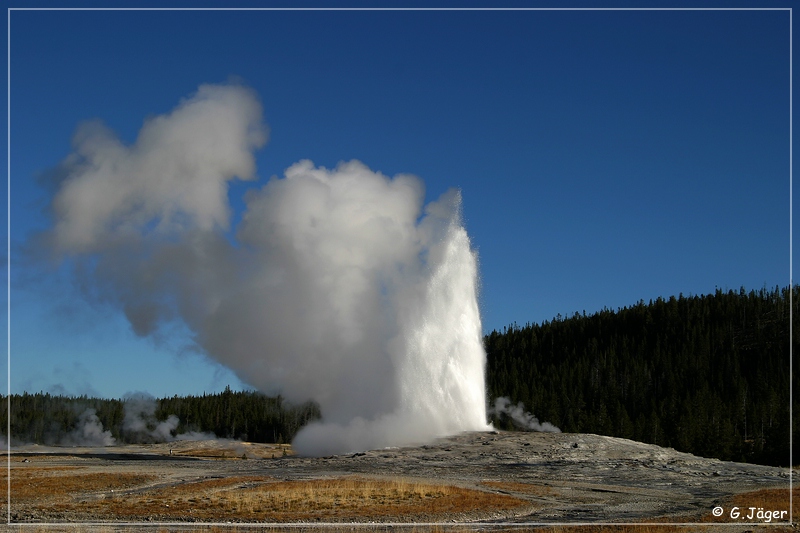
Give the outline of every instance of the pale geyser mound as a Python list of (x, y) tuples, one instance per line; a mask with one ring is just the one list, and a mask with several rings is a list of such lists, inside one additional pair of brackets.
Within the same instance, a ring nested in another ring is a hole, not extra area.
[(158, 337), (176, 320), (189, 327), (198, 349), (235, 372), (245, 382), (269, 394), (281, 393), (291, 402), (317, 401), (323, 418), (301, 430), (293, 444), (304, 455), (324, 455), (423, 442), (462, 431), (487, 429), (484, 384), (485, 357), (477, 299), (478, 262), (462, 223), (460, 192), (452, 189), (425, 206), (423, 181), (411, 175), (384, 176), (358, 161), (342, 162), (331, 170), (302, 160), (245, 195), (245, 207), (238, 226), (232, 229), (228, 189), (229, 180), (257, 180), (254, 153), (267, 142), (267, 130), (256, 93), (239, 85), (204, 85), (169, 113), (146, 120), (134, 144), (128, 146), (98, 121), (80, 125), (73, 140), (74, 150), (54, 174), (62, 176), (51, 205), (55, 225), (40, 238), (56, 259), (70, 262), (85, 296), (119, 307), (138, 335)]

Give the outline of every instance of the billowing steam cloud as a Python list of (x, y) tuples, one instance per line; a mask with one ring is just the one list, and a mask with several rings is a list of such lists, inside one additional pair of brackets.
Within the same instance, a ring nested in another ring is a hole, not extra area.
[(112, 446), (116, 444), (116, 439), (112, 436), (111, 431), (102, 429), (104, 428), (98, 417), (95, 409), (87, 408), (79, 417), (76, 427), (63, 439), (62, 444), (72, 445), (93, 446)]
[(494, 407), (490, 411), (492, 414), (509, 416), (514, 424), (523, 429), (541, 432), (550, 432), (561, 433), (560, 429), (549, 422), (540, 423), (538, 419), (530, 413), (525, 411), (524, 405), (521, 401), (515, 406), (511, 404), (510, 398), (505, 397), (496, 398)]
[(234, 370), (242, 380), (268, 393), (280, 392), (291, 401), (317, 400), (324, 420), (302, 430), (293, 443), (302, 454), (327, 454), (416, 442), (465, 430), (486, 429), (482, 335), (476, 296), (477, 261), (460, 218), (460, 193), (454, 190), (423, 207), (423, 182), (408, 174), (390, 178), (354, 160), (328, 170), (302, 160), (245, 197), (247, 208), (232, 237), (227, 191), (230, 179), (255, 180), (254, 151), (264, 145), (268, 136), (259, 101), (252, 90), (238, 85), (204, 85), (169, 114), (146, 120), (135, 143), (128, 147), (98, 121), (80, 125), (73, 138), (74, 152), (63, 162), (59, 174), (64, 176), (52, 203), (55, 224), (44, 239), (55, 255), (72, 260), (87, 295), (120, 306), (138, 335), (152, 335), (165, 322), (180, 319), (194, 332), (196, 343), (212, 358)]
[(158, 421), (155, 414), (157, 407), (157, 403), (153, 397), (143, 393), (137, 393), (126, 396), (124, 403), (124, 414), (122, 430), (131, 441), (145, 443), (173, 441), (172, 433), (178, 426), (180, 421), (176, 415), (169, 415), (166, 420)]

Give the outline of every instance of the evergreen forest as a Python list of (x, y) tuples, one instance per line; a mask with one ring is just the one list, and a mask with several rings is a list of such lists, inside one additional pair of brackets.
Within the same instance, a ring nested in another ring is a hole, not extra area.
[[(514, 325), (486, 335), (487, 365), (487, 385), (490, 398), (507, 397), (514, 403), (523, 402), (529, 412), (567, 432), (594, 433), (651, 443), (706, 457), (784, 466), (790, 462), (790, 300), (793, 306), (792, 321), (798, 321), (798, 289), (777, 288), (754, 291), (717, 291), (712, 295), (662, 298), (613, 311), (606, 309), (590, 315), (581, 314), (523, 326)], [(504, 415), (492, 417), (496, 428), (513, 429), (513, 422)], [(798, 411), (794, 405), (794, 457), (798, 458)], [(798, 353), (797, 338), (793, 337), (793, 353)], [(797, 384), (797, 369), (794, 365), (792, 378)]]
[[(138, 415), (141, 422), (154, 428), (157, 423), (173, 415), (178, 418), (177, 426), (170, 433), (174, 435), (196, 433), (213, 433), (215, 437), (257, 442), (283, 443), (290, 441), (301, 427), (320, 416), (318, 406), (310, 402), (297, 406), (290, 405), (280, 397), (271, 397), (252, 391), (233, 392), (228, 386), (223, 393), (153, 399), (153, 412), (146, 416)], [(108, 431), (117, 443), (129, 443), (142, 442), (143, 431), (126, 430), (125, 400), (58, 396), (45, 393), (11, 395), (11, 427), (12, 443), (58, 444), (77, 441), (71, 436), (82, 422), (81, 416), (88, 409), (94, 410), (103, 430)], [(0, 407), (0, 425), (3, 435), (7, 435), (8, 410), (5, 404), (7, 397), (3, 397)], [(160, 440), (151, 436), (150, 441)]]

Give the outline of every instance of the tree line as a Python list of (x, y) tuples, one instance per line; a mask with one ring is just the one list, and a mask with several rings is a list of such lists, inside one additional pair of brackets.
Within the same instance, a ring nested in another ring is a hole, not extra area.
[[(177, 416), (179, 421), (171, 436), (194, 433), (212, 433), (217, 437), (269, 443), (290, 442), (299, 429), (310, 421), (320, 418), (319, 406), (310, 402), (300, 405), (289, 404), (280, 396), (272, 397), (251, 391), (234, 392), (228, 386), (223, 393), (153, 399), (152, 413), (142, 421), (151, 425), (165, 420), (172, 415)], [(109, 431), (117, 443), (131, 443), (139, 441), (142, 432), (126, 431), (126, 400), (97, 398), (84, 396), (72, 397), (39, 392), (33, 394), (27, 393), (11, 395), (11, 416), (10, 425), (13, 443), (57, 444), (74, 441), (71, 437), (83, 420), (82, 416), (88, 408), (94, 410), (103, 430)], [(7, 437), (8, 412), (7, 405), (8, 397), (4, 396), (0, 402), (0, 432)]]
[[(566, 432), (594, 433), (651, 443), (706, 457), (784, 466), (789, 464), (790, 344), (790, 288), (752, 291), (717, 291), (713, 294), (652, 300), (614, 311), (606, 309), (590, 315), (581, 314), (523, 326), (512, 325), (484, 337), (487, 351), (487, 386), (490, 398), (509, 397), (514, 403), (521, 402), (541, 420), (550, 422)], [(794, 405), (794, 458), (798, 456), (798, 405)], [(513, 430), (513, 422), (503, 416), (494, 416), (494, 426)], [(798, 321), (798, 287), (791, 294), (793, 322)], [(797, 337), (793, 338), (793, 352), (797, 352)], [(797, 368), (791, 378), (797, 383)]]
[[(590, 315), (584, 313), (537, 324), (513, 325), (486, 335), (487, 367), (486, 377), (489, 400), (507, 396), (513, 403), (522, 402), (541, 422), (549, 422), (566, 432), (594, 433), (661, 445), (707, 457), (779, 465), (789, 464), (789, 386), (790, 288), (752, 291), (717, 291), (711, 295), (661, 298), (614, 310), (605, 309)], [(228, 387), (223, 393), (154, 399), (151, 423), (175, 415), (180, 420), (171, 435), (197, 432), (256, 442), (290, 442), (302, 425), (320, 417), (319, 407), (311, 402), (298, 406), (252, 391), (234, 392)], [(14, 442), (49, 444), (65, 442), (89, 409), (93, 409), (100, 424), (118, 443), (135, 442), (138, 436), (125, 431), (125, 400), (23, 393), (11, 396), (11, 434)], [(7, 435), (7, 396), (0, 401), (0, 433)], [(794, 457), (800, 457), (798, 427), (800, 408), (794, 407)], [(503, 415), (491, 415), (496, 428), (515, 429), (512, 421)], [(798, 322), (800, 291), (796, 286), (792, 291), (793, 321)]]

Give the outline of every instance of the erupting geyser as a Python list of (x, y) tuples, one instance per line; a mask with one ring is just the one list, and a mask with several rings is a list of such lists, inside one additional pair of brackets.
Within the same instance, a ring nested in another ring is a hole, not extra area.
[(114, 134), (96, 121), (79, 126), (73, 140), (74, 152), (61, 165), (62, 180), (52, 203), (55, 225), (43, 238), (55, 255), (73, 260), (87, 296), (118, 304), (139, 336), (152, 334), (165, 322), (180, 319), (194, 332), (194, 341), (211, 357), (235, 371), (242, 380), (269, 394), (280, 392), (291, 401), (316, 400), (324, 418), (300, 431), (293, 444), (303, 454), (318, 455), (421, 442), (460, 431), (487, 429), (484, 384), (485, 357), (477, 299), (477, 260), (461, 222), (459, 193), (453, 189), (425, 207), (423, 183), (412, 175), (389, 178), (353, 160), (328, 171), (303, 160), (291, 166), (282, 177), (246, 194), (246, 211), (232, 236), (227, 181), (255, 179), (254, 151), (266, 143), (267, 133), (258, 99), (252, 90), (238, 85), (204, 86), (169, 114), (147, 120), (133, 146), (123, 145)]

